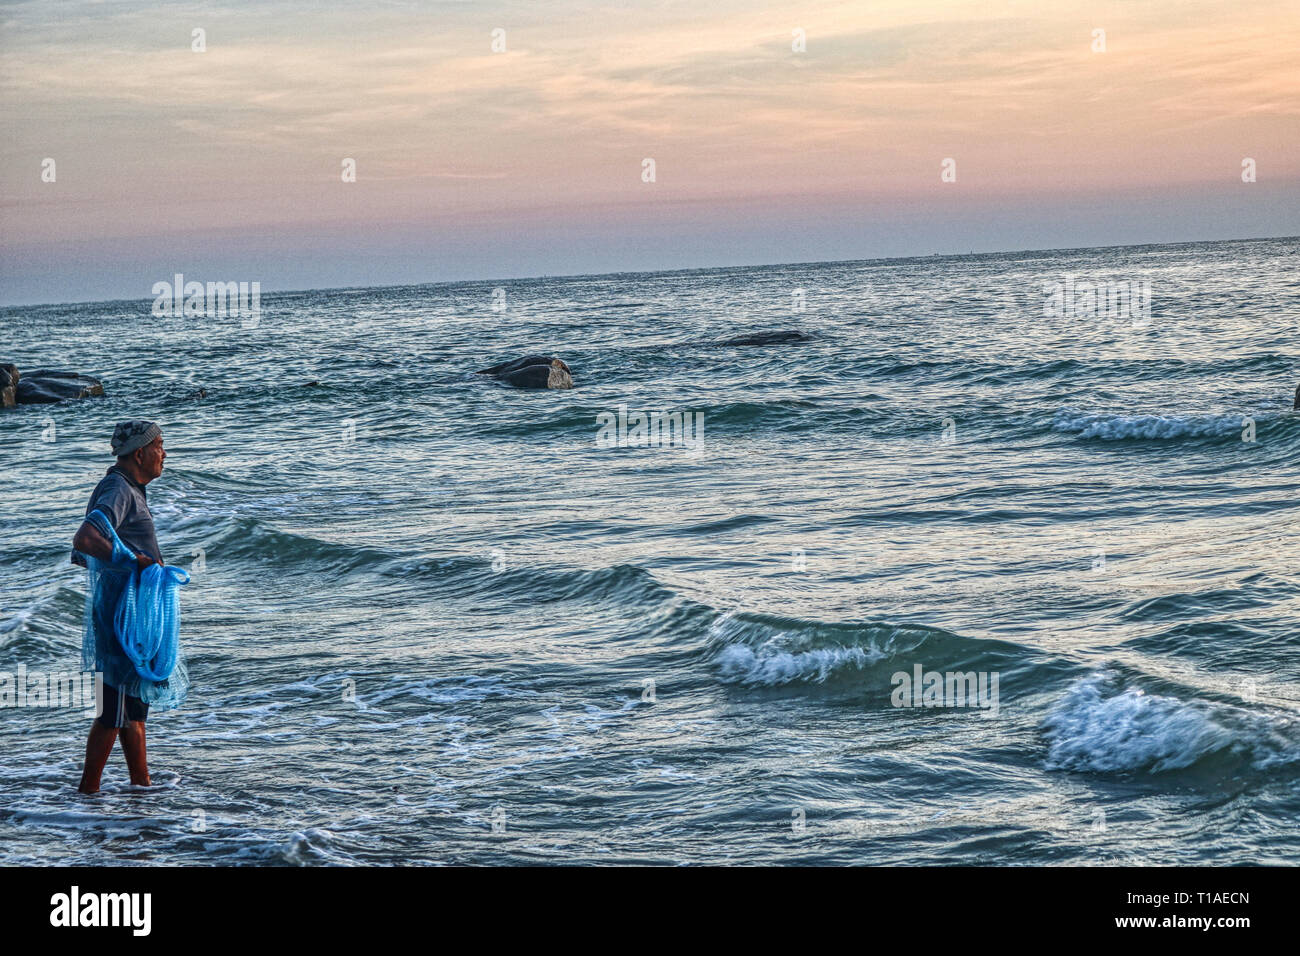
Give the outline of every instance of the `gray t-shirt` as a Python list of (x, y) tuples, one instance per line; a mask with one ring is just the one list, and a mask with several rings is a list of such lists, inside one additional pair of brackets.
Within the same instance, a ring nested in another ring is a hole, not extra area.
[[(92, 493), (86, 511), (87, 517), (93, 510), (99, 510), (105, 514), (123, 543), (137, 553), (144, 553), (161, 562), (162, 558), (157, 541), (155, 527), (147, 504), (145, 488), (130, 478), (117, 465), (111, 466)], [(84, 565), (84, 559), (74, 550), (73, 562)]]

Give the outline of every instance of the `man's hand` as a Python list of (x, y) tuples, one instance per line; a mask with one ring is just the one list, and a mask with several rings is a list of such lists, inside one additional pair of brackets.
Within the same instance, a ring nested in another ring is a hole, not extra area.
[(142, 571), (156, 563), (154, 559), (148, 555), (143, 553), (137, 554), (137, 560), (138, 570)]

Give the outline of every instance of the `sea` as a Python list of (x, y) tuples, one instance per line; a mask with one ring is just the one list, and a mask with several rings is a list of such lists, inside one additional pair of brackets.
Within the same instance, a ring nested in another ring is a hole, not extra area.
[[(1300, 859), (1300, 414), (1292, 409), (1300, 373), (1300, 239), (1289, 238), (262, 293), (256, 313), (155, 315), (154, 298), (0, 309), (0, 360), (97, 376), (106, 396), (0, 411), (0, 864), (235, 865), (1045, 865), (1296, 864)], [(181, 592), (182, 646), (193, 685), (183, 706), (148, 717), (151, 788), (131, 787), (118, 749), (95, 797), (76, 793), (93, 701), (32, 696), (46, 674), (79, 673), (86, 575), (68, 556), (91, 490), (109, 466), (113, 424), (144, 417), (162, 425), (168, 459), (147, 493), (165, 559), (191, 573)], [(572, 371), (573, 389), (516, 389), (476, 370), (523, 355), (559, 356)]]

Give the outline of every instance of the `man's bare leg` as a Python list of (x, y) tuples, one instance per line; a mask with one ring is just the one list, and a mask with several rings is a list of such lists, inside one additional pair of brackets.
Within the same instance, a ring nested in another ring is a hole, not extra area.
[(139, 786), (151, 786), (151, 781), (147, 766), (145, 721), (128, 721), (120, 732), (121, 742), (130, 774), (130, 783)]
[(78, 790), (84, 794), (93, 794), (98, 792), (103, 770), (119, 733), (116, 728), (102, 726), (99, 722), (94, 721), (88, 736), (83, 774)]

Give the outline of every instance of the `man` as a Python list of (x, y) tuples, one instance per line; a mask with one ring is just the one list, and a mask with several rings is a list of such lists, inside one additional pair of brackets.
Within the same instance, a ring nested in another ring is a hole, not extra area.
[[(113, 617), (123, 584), (104, 586), (91, 625), (95, 630), (96, 670), (104, 675), (103, 706), (90, 731), (79, 792), (90, 795), (99, 791), (102, 772), (119, 733), (132, 785), (150, 786), (151, 782), (147, 766), (145, 732), (148, 704), (125, 692), (124, 682), (133, 672), (133, 666), (113, 634)], [(145, 486), (161, 474), (166, 454), (160, 427), (154, 422), (136, 420), (117, 424), (110, 443), (117, 460), (92, 492), (86, 515), (97, 509), (104, 514), (123, 543), (135, 553), (139, 570), (163, 561), (158, 546), (153, 520), (147, 504)], [(73, 562), (85, 565), (84, 554), (106, 562), (112, 557), (113, 544), (89, 522), (82, 523), (73, 541)]]

